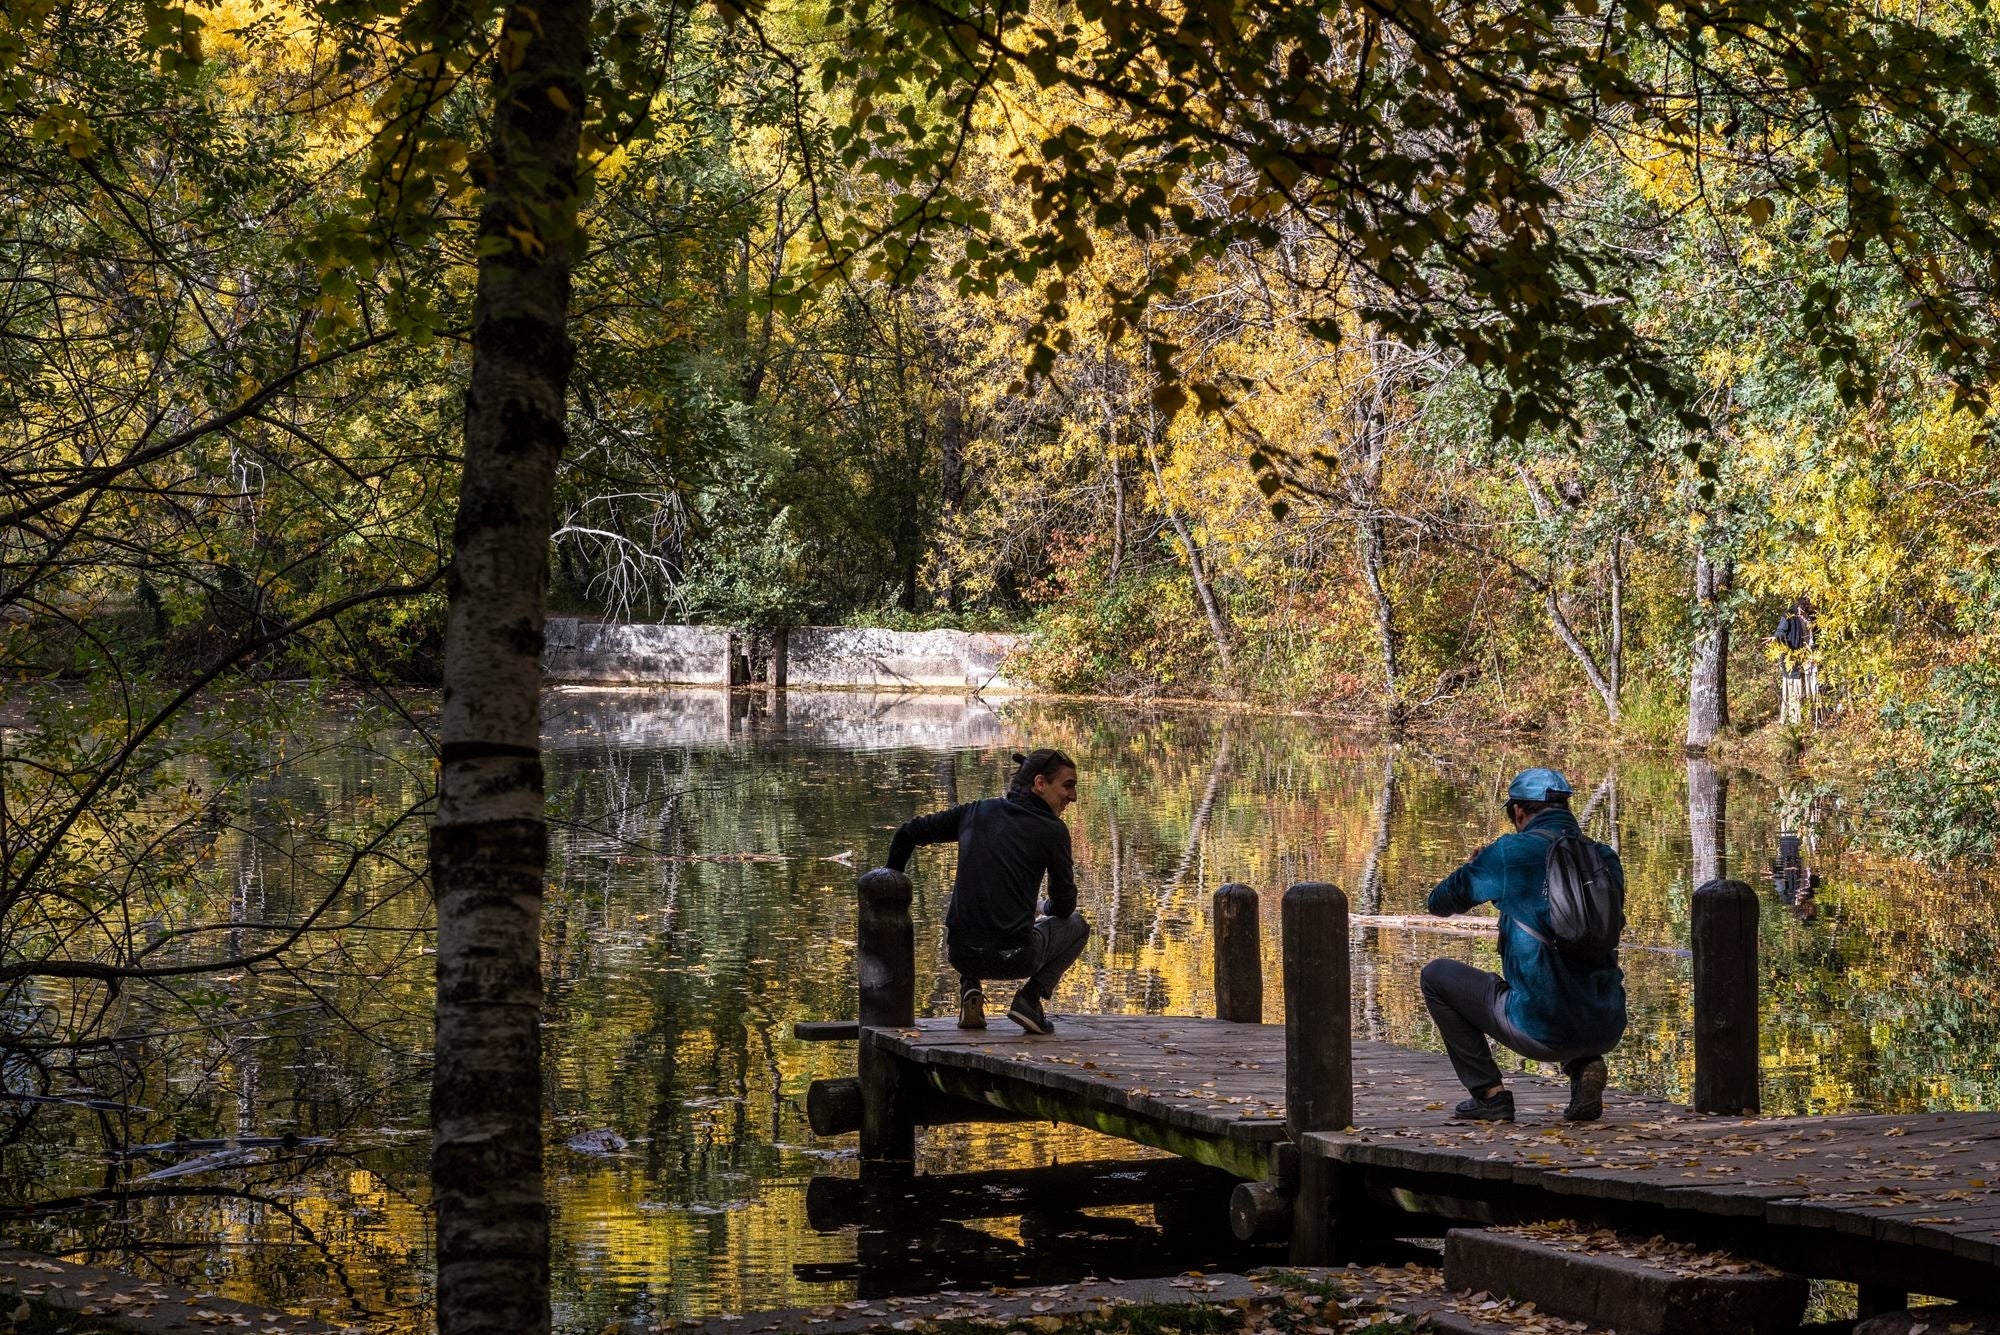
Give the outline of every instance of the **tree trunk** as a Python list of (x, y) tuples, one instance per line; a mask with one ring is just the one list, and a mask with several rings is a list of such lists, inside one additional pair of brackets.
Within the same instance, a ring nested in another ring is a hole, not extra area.
[(1365, 514), (1356, 520), (1357, 537), (1365, 578), (1371, 594), (1383, 673), (1383, 717), (1389, 727), (1398, 727), (1407, 721), (1407, 707), (1403, 696), (1400, 667), (1401, 633), (1394, 620), (1394, 608), (1385, 584), (1386, 548), (1381, 520), (1372, 514)]
[(1382, 490), (1388, 441), (1386, 417), (1390, 378), (1378, 374), (1375, 378), (1375, 394), (1366, 409), (1359, 433), (1360, 449), (1351, 451), (1343, 469), (1346, 495), (1353, 514), (1364, 576), (1371, 596), (1383, 674), (1383, 718), (1389, 727), (1399, 727), (1409, 719), (1410, 707), (1404, 697), (1400, 655), (1402, 635), (1394, 617), (1394, 606), (1386, 586), (1386, 539), (1382, 517)]
[(1686, 747), (1691, 752), (1704, 752), (1729, 722), (1727, 676), (1730, 630), (1729, 619), (1721, 605), (1733, 582), (1733, 565), (1726, 559), (1716, 560), (1703, 550), (1696, 557), (1694, 584), (1695, 616), (1698, 632), (1691, 669)]
[(1189, 565), (1191, 579), (1209, 626), (1220, 663), (1226, 675), (1234, 675), (1233, 654), (1229, 627), (1207, 577), (1199, 548), (1193, 538), (1191, 531), (1167, 497), (1163, 474), (1155, 454), (1149, 449), (1148, 458), (1159, 494), (1161, 506), (1182, 548)]
[(1115, 586), (1120, 576), (1124, 559), (1125, 537), (1125, 486), (1122, 463), (1114, 450), (1109, 459), (1112, 493), (1112, 542), (1107, 580), (1108, 585)]
[[(1581, 668), (1606, 708), (1608, 721), (1615, 726), (1622, 720), (1617, 662), (1622, 652), (1622, 631), (1616, 628), (1615, 614), (1611, 657), (1613, 664), (1612, 674), (1607, 675), (1592, 652), (1575, 630), (1562, 606), (1558, 590), (1560, 563), (1551, 557), (1549, 577), (1540, 582), (1551, 624)], [(1515, 463), (1515, 470), (1538, 516), (1546, 523), (1552, 521), (1554, 510), (1536, 478), (1523, 464)]]
[[(944, 394), (939, 432), (940, 491), (943, 504), (942, 528), (947, 535), (958, 533), (966, 494), (965, 479), (966, 408), (955, 385), (946, 385)], [(948, 550), (940, 553), (939, 565), (945, 605), (954, 613), (961, 610), (963, 594), (954, 559)]]
[(1587, 678), (1606, 708), (1609, 722), (1615, 726), (1621, 721), (1620, 701), (1617, 690), (1598, 665), (1595, 658), (1571, 625), (1561, 606), (1554, 584), (1550, 582), (1544, 586), (1545, 605), (1552, 624), (1560, 638), (1583, 669)]
[(1622, 698), (1623, 654), (1622, 586), (1623, 582), (1622, 535), (1614, 535), (1610, 569), (1610, 616), (1608, 662), (1608, 675), (1613, 698)]
[(575, 233), (577, 153), (591, 6), (588, 0), (515, 0), (504, 11), (499, 49), (519, 51), (519, 61), (496, 78), (490, 157), (483, 181), (471, 378), (466, 397), (463, 474), (455, 524), (441, 717), (438, 809), (431, 829), (430, 862), (438, 925), (431, 1196), (436, 1216), (438, 1329), (446, 1335), (548, 1331), (548, 1228), (542, 1157), (540, 926), (548, 849), (539, 743), (541, 668), (555, 469), (565, 445), (565, 396), (573, 355), (567, 327)]

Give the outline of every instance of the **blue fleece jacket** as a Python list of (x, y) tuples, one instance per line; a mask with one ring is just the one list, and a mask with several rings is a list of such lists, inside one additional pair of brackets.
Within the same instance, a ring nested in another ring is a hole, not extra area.
[[(1501, 913), (1500, 938), (1503, 977), (1509, 988), (1505, 1003), (1507, 1016), (1521, 1032), (1554, 1048), (1587, 1047), (1608, 1050), (1621, 1036), (1627, 1021), (1623, 975), (1614, 958), (1594, 966), (1576, 963), (1523, 928), (1523, 922), (1551, 941), (1544, 869), (1551, 841), (1533, 831), (1546, 830), (1551, 834), (1580, 831), (1574, 816), (1564, 809), (1549, 809), (1537, 814), (1522, 831), (1501, 836), (1440, 882), (1429, 895), (1428, 912), (1441, 917), (1466, 912), (1479, 903), (1496, 903)], [(1623, 876), (1615, 851), (1600, 843), (1602, 855)]]

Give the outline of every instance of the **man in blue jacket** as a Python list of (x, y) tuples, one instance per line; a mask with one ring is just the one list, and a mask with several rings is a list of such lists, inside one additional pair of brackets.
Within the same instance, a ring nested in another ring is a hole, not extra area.
[[(1514, 1106), (1488, 1042), (1489, 1037), (1532, 1059), (1560, 1063), (1572, 1084), (1565, 1119), (1586, 1122), (1600, 1117), (1607, 1072), (1601, 1055), (1616, 1045), (1627, 1023), (1623, 978), (1614, 953), (1601, 963), (1582, 964), (1559, 953), (1549, 924), (1545, 867), (1552, 840), (1581, 830), (1569, 809), (1572, 788), (1561, 773), (1535, 767), (1519, 773), (1509, 785), (1505, 809), (1516, 830), (1485, 847), (1435, 887), (1428, 900), (1429, 913), (1442, 917), (1465, 912), (1480, 903), (1495, 903), (1500, 911), (1499, 936), (1503, 973), (1497, 976), (1456, 960), (1434, 959), (1421, 972), (1422, 992), (1454, 1068), (1471, 1097), (1455, 1106), (1454, 1116), (1468, 1120), (1513, 1122)], [(1615, 851), (1598, 846), (1609, 868), (1623, 879)]]

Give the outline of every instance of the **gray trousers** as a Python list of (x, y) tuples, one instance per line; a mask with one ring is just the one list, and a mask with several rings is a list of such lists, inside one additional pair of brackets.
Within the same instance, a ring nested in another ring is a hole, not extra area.
[(1022, 989), (1044, 999), (1050, 998), (1063, 975), (1081, 956), (1089, 935), (1089, 924), (1080, 910), (1065, 918), (1043, 916), (1034, 923), (1034, 941), (1030, 947), (1017, 951), (1000, 952), (950, 951), (950, 961), (960, 976), (961, 990), (979, 987), (983, 979), (1027, 977)]
[(1427, 1007), (1440, 1032), (1455, 1073), (1468, 1091), (1478, 1094), (1504, 1082), (1488, 1041), (1489, 1037), (1530, 1059), (1561, 1063), (1566, 1070), (1579, 1061), (1602, 1055), (1597, 1048), (1553, 1048), (1524, 1034), (1509, 1021), (1504, 1007), (1510, 987), (1500, 976), (1452, 959), (1437, 959), (1423, 967), (1420, 986)]

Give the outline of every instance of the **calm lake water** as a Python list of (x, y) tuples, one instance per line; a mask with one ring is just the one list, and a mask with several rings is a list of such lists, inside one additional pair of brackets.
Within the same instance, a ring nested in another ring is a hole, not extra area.
[[(1219, 883), (1245, 880), (1264, 892), (1268, 1018), (1280, 1018), (1276, 897), (1293, 880), (1338, 882), (1362, 914), (1418, 913), (1430, 885), (1501, 828), (1496, 794), (1517, 767), (1556, 762), (1575, 781), (1592, 830), (1621, 850), (1630, 883), (1630, 1030), (1611, 1062), (1614, 1084), (1685, 1099), (1692, 1078), (1686, 921), (1692, 885), (1727, 874), (1761, 889), (1766, 1110), (1774, 1112), (1999, 1107), (2000, 975), (1991, 889), (1878, 857), (1848, 831), (1855, 797), (1671, 757), (1545, 753), (1511, 742), (1388, 740), (1299, 720), (1077, 704), (792, 692), (782, 702), (701, 692), (559, 691), (548, 697), (551, 802), (560, 814), (546, 932), (548, 1109), (558, 1329), (594, 1335), (610, 1322), (839, 1301), (890, 1283), (1002, 1283), (1074, 1272), (1185, 1268), (1200, 1252), (1165, 1247), (1145, 1211), (1111, 1211), (1085, 1223), (915, 1221), (902, 1240), (809, 1227), (804, 1198), (815, 1175), (853, 1175), (851, 1141), (818, 1142), (804, 1123), (807, 1084), (850, 1067), (849, 1045), (794, 1042), (792, 1022), (852, 1015), (853, 876), (881, 859), (894, 826), (914, 813), (1000, 791), (1010, 749), (1058, 744), (1082, 761), (1081, 801), (1070, 813), (1083, 903), (1097, 930), (1054, 1010), (1210, 1014), (1208, 903)], [(7, 1240), (371, 1327), (427, 1324), (426, 1113), (429, 976), (419, 821), (391, 829), (429, 784), (429, 758), (409, 731), (330, 712), (253, 782), (242, 816), (206, 836), (208, 902), (182, 905), (183, 920), (292, 921), (323, 899), (342, 930), (311, 936), (284, 968), (259, 968), (127, 1004), (119, 1097), (151, 1111), (48, 1109), (4, 1155), (4, 1205), (106, 1195), (113, 1204), (10, 1219)], [(1366, 926), (1356, 930), (1356, 1032), (1436, 1049), (1415, 984), (1423, 961), (1444, 954), (1498, 967), (1490, 937)], [(1132, 1151), (1067, 1128), (1004, 1126), (930, 1132), (923, 1153), (927, 1171), (1042, 1165)], [(914, 866), (921, 1008), (943, 1014), (954, 1002), (939, 947), (953, 851), (921, 850)], [(105, 1144), (289, 1134), (328, 1140), (172, 1175), (195, 1154), (108, 1159)], [(605, 1127), (631, 1142), (610, 1158), (567, 1149), (570, 1136)], [(226, 1018), (220, 1037), (188, 1022)]]

